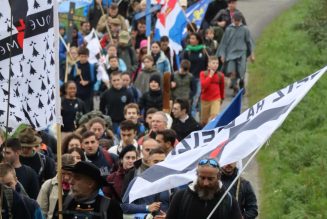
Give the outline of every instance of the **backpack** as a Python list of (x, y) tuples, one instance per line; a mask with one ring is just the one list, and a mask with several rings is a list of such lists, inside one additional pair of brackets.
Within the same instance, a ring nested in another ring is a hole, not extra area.
[(73, 196), (69, 195), (65, 198), (63, 205), (63, 210), (62, 214), (73, 214), (77, 216), (81, 216), (83, 217), (90, 218), (90, 219), (94, 216), (99, 217), (102, 219), (106, 219), (109, 218), (107, 214), (107, 211), (109, 207), (110, 203), (110, 199), (103, 196), (101, 196), (99, 212), (93, 212), (81, 211), (67, 210), (70, 204), (73, 200)]

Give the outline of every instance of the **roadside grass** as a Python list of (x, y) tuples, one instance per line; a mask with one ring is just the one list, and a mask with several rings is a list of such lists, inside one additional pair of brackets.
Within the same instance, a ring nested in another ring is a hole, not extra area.
[[(324, 75), (288, 117), (285, 122), (271, 138), (268, 146), (263, 148), (258, 156), (258, 160), (260, 168), (260, 175), (262, 184), (260, 210), (260, 218), (269, 219), (327, 218), (327, 96), (327, 76)], [(327, 65), (327, 47), (321, 47), (327, 42), (327, 38), (321, 40), (317, 43), (310, 29), (306, 27), (308, 21), (316, 11), (327, 8), (327, 3), (318, 4), (326, 0), (300, 0), (291, 9), (284, 13), (270, 25), (266, 29), (259, 39), (256, 48), (256, 63), (249, 66), (250, 77), (248, 87), (249, 104), (252, 105), (269, 94), (278, 90), (297, 80), (301, 79)], [(317, 32), (327, 34), (327, 26), (317, 25)], [(315, 13), (315, 19), (320, 19)]]

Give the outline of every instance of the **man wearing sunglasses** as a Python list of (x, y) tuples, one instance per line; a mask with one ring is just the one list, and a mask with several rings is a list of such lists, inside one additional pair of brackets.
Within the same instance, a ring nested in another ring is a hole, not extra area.
[[(169, 219), (206, 219), (219, 201), (226, 190), (222, 186), (220, 179), (220, 174), (221, 174), (218, 162), (214, 159), (209, 158), (200, 160), (197, 167), (197, 179), (189, 185), (187, 189), (178, 191), (173, 197), (166, 218)], [(242, 219), (242, 216), (236, 200), (228, 193), (210, 218), (229, 219)]]

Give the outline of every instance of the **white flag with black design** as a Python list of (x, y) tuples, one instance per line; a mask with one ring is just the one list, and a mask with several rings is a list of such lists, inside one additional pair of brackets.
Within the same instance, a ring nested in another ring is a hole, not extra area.
[(246, 157), (265, 143), (277, 128), (281, 125), (288, 115), (307, 93), (318, 80), (327, 71), (327, 65), (326, 67), (303, 79), (295, 82), (261, 100), (256, 104), (244, 112), (233, 121), (226, 126), (218, 133), (218, 129), (197, 131), (192, 133), (178, 144), (175, 148), (164, 161), (149, 168), (131, 182), (123, 199), (124, 202), (132, 202), (138, 199), (186, 184), (195, 179), (196, 168), (198, 160), (207, 157), (217, 158), (221, 166), (244, 159)]
[[(31, 125), (38, 130), (44, 129), (53, 124), (59, 122), (60, 112), (59, 90), (57, 85), (59, 80), (57, 67), (57, 63), (58, 25), (56, 1), (52, 0), (22, 0), (16, 1), (2, 0), (0, 10), (0, 50), (0, 127), (5, 128), (7, 121), (7, 113), (9, 113), (8, 126), (8, 131), (12, 132), (22, 123)], [(9, 111), (6, 109), (9, 102)]]

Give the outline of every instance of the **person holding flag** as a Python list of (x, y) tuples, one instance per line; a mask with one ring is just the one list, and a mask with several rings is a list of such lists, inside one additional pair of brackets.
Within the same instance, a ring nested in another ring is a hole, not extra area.
[[(197, 168), (197, 179), (189, 185), (187, 189), (177, 191), (172, 200), (165, 219), (205, 219), (210, 213), (221, 198), (225, 191), (220, 180), (221, 173), (218, 161), (211, 158), (200, 159)], [(219, 207), (215, 211), (211, 218), (228, 219), (242, 219), (242, 216), (239, 207), (235, 198), (228, 194), (223, 200)]]

